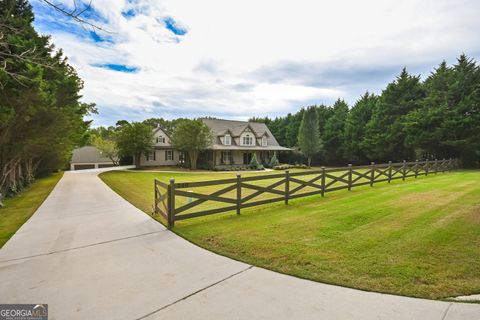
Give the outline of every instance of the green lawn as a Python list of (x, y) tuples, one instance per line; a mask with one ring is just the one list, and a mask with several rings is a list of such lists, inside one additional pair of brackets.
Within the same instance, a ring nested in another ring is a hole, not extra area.
[[(219, 253), (251, 264), (308, 279), (367, 290), (412, 296), (439, 299), (453, 296), (480, 293), (480, 171), (462, 171), (408, 179), (404, 182), (398, 180), (391, 183), (379, 183), (372, 188), (368, 186), (328, 193), (325, 197), (315, 196), (294, 200), (287, 206), (281, 203), (242, 210), (242, 215), (237, 216), (234, 212), (176, 222), (173, 231), (198, 245)], [(100, 176), (114, 190), (145, 212), (151, 213), (153, 198), (153, 178), (167, 181), (170, 176), (181, 182), (233, 177), (233, 173), (217, 174), (129, 172), (108, 172)]]
[(0, 209), (0, 249), (28, 219), (29, 219), (50, 193), (63, 175), (63, 172), (60, 173), (56, 173), (48, 177), (37, 180), (28, 188), (13, 198), (8, 198), (4, 200), (5, 207)]

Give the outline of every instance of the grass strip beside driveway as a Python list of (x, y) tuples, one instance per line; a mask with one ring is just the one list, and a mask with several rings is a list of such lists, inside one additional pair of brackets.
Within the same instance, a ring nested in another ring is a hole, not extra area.
[(5, 207), (0, 209), (0, 249), (33, 214), (48, 196), (63, 175), (63, 172), (59, 172), (51, 175), (47, 177), (36, 180), (33, 184), (14, 197), (5, 199), (4, 203)]

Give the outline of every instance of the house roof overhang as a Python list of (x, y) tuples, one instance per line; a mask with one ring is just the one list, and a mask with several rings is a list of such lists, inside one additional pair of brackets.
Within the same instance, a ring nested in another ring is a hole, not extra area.
[(291, 151), (292, 149), (284, 147), (278, 146), (249, 146), (227, 145), (214, 145), (210, 147), (207, 149), (212, 150), (218, 150), (227, 151), (232, 150), (232, 151), (236, 150), (243, 151)]

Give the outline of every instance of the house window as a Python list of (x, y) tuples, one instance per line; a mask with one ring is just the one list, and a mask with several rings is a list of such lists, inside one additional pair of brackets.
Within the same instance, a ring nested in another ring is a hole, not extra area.
[(160, 136), (156, 138), (156, 142), (159, 143), (165, 143), (165, 137), (161, 136)]
[(225, 134), (224, 140), (224, 144), (227, 145), (231, 145), (231, 137), (228, 133), (226, 136)]
[(253, 138), (250, 134), (246, 134), (243, 138), (243, 145), (253, 145)]
[(156, 154), (155, 150), (151, 151), (150, 151), (146, 153), (146, 160), (149, 161), (155, 161), (156, 159)]
[(266, 147), (267, 145), (267, 137), (265, 136), (262, 137), (262, 143), (261, 141), (262, 145), (262, 146)]
[(232, 151), (222, 151), (222, 159), (221, 159), (223, 163), (232, 163), (233, 161)]
[(165, 159), (166, 161), (170, 161), (174, 160), (173, 150), (165, 150)]

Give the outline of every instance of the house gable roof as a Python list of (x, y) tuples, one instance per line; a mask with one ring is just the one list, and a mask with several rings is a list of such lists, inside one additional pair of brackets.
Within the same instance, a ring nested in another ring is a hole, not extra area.
[(100, 151), (97, 148), (93, 146), (83, 146), (85, 147), (78, 148), (73, 150), (72, 158), (71, 163), (94, 163), (113, 162), (108, 158), (102, 155)]
[[(281, 147), (273, 135), (268, 128), (265, 123), (250, 122), (242, 121), (229, 120), (205, 118), (200, 119), (212, 130), (213, 138), (213, 149), (223, 149), (239, 147), (232, 144), (232, 146), (226, 146), (221, 143), (220, 137), (225, 135), (226, 132), (230, 132), (233, 137), (239, 137), (246, 128), (250, 128), (257, 138), (260, 138), (265, 135), (267, 136), (267, 143), (268, 149), (277, 150), (290, 150), (287, 148)], [(256, 146), (253, 148), (259, 148), (262, 146)]]
[(161, 127), (156, 127), (153, 132), (155, 136), (160, 130), (167, 138), (171, 139), (170, 138), (170, 137), (168, 133)]
[(258, 138), (262, 136), (258, 134), (257, 133), (252, 127), (250, 124), (251, 123), (247, 123), (244, 128), (240, 133), (241, 134), (239, 134), (235, 136), (239, 136), (245, 132), (249, 132), (253, 133), (256, 138)]

